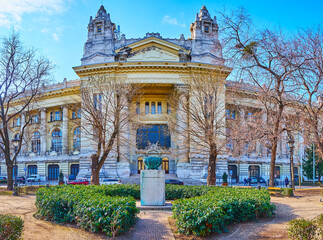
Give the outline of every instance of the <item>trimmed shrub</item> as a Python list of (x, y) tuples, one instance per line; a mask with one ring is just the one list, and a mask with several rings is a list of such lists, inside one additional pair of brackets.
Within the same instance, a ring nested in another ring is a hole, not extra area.
[(285, 196), (289, 197), (293, 196), (293, 188), (283, 188), (282, 190), (282, 194)]
[(0, 214), (0, 239), (10, 240), (14, 240), (21, 239), (24, 223), (23, 219), (20, 217), (14, 216), (7, 214)]
[(113, 196), (107, 195), (115, 193), (126, 194), (121, 189), (112, 185), (108, 186), (68, 186), (62, 185), (53, 187), (40, 189), (36, 194), (36, 202), (35, 204), (38, 210), (35, 214), (35, 217), (56, 222), (76, 222), (80, 227), (93, 232), (102, 231), (109, 235), (113, 235), (114, 236), (120, 232), (128, 230), (130, 226), (134, 224), (134, 221), (139, 210), (133, 197), (118, 197), (117, 194)]
[(165, 196), (166, 200), (172, 200), (184, 198), (188, 198), (205, 195), (206, 194), (213, 188), (215, 188), (216, 187), (198, 186), (188, 186), (172, 185), (166, 184), (165, 189)]
[(109, 197), (97, 198), (95, 197), (88, 200), (83, 200), (76, 205), (75, 210), (75, 218), (78, 225), (83, 228), (92, 232), (101, 231), (114, 236), (119, 233), (128, 230), (130, 226), (134, 224), (134, 222), (136, 215), (139, 211), (135, 206), (135, 200), (131, 197), (111, 197), (107, 196)]
[(204, 236), (212, 232), (219, 232), (226, 231), (225, 226), (231, 223), (245, 221), (252, 219), (256, 219), (262, 216), (271, 216), (276, 206), (270, 203), (270, 195), (266, 190), (227, 188), (219, 188), (213, 188), (208, 191), (208, 194), (188, 199), (182, 199), (176, 200), (173, 204), (173, 216), (176, 220), (176, 225), (179, 232), (186, 234), (192, 234)]
[(35, 194), (38, 190), (39, 189), (45, 187), (44, 185), (38, 185), (40, 186), (33, 185), (35, 186), (21, 186), (16, 188), (17, 191), (19, 196), (22, 195)]
[(289, 238), (295, 240), (307, 240), (322, 239), (323, 237), (323, 213), (316, 218), (312, 220), (308, 220), (303, 218), (299, 219), (295, 219), (289, 222), (287, 227), (288, 233)]

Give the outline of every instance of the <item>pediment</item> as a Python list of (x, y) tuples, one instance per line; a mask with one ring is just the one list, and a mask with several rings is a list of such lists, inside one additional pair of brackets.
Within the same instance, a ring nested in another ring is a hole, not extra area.
[(155, 46), (150, 46), (152, 47), (148, 47), (141, 50), (132, 52), (127, 59), (127, 61), (131, 62), (132, 61), (179, 61), (179, 56), (172, 53), (166, 51), (160, 48)]
[(96, 53), (91, 55), (85, 58), (82, 59), (84, 60), (94, 62), (104, 62), (107, 56), (106, 55), (106, 54), (98, 52)]
[(189, 51), (177, 45), (155, 37), (150, 37), (134, 43), (128, 45), (122, 48), (116, 50), (116, 53), (122, 54), (125, 50), (127, 53), (127, 61), (131, 62), (132, 61), (179, 61), (179, 52), (185, 52), (189, 55)]

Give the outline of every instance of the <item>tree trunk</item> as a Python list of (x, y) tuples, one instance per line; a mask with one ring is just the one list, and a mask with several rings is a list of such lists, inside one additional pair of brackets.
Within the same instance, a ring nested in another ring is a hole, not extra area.
[(11, 164), (7, 164), (7, 189), (9, 190), (13, 190), (13, 165)]
[(99, 160), (99, 156), (97, 154), (93, 154), (91, 157), (92, 164), (91, 165), (91, 184), (94, 185), (100, 185), (99, 176), (100, 169), (99, 166), (98, 162)]
[(277, 138), (275, 138), (272, 143), (271, 154), (270, 171), (269, 187), (274, 187), (275, 177), (275, 164), (277, 149)]
[(294, 191), (295, 189), (294, 174), (294, 168), (293, 155), (291, 154), (290, 158), (291, 170), (291, 174), (290, 179), (292, 184), (291, 184)]
[(216, 146), (217, 145), (213, 144), (211, 146), (209, 158), (208, 169), (207, 184), (208, 186), (215, 185), (216, 181), (216, 165), (217, 155)]

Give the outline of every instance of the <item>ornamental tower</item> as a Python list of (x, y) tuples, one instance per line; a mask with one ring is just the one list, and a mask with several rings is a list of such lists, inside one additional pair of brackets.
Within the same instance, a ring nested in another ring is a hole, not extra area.
[(209, 63), (223, 65), (224, 61), (222, 57), (222, 48), (218, 38), (218, 25), (216, 21), (216, 16), (212, 19), (206, 7), (203, 5), (198, 14), (196, 14), (196, 20), (192, 23), (190, 27), (192, 43), (192, 61), (199, 62)]
[(98, 11), (94, 19), (93, 20), (91, 15), (88, 27), (88, 37), (87, 41), (84, 46), (84, 52), (82, 60), (82, 65), (86, 65), (95, 62), (114, 62), (114, 47), (116, 24), (111, 22), (110, 15), (111, 14), (107, 13), (103, 5), (102, 5)]

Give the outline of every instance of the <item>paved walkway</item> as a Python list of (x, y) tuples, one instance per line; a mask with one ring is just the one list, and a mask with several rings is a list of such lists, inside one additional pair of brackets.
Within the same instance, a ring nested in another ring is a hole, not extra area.
[(136, 220), (136, 223), (128, 233), (122, 234), (116, 238), (119, 240), (126, 240), (130, 239), (139, 240), (175, 240), (171, 230), (168, 222), (168, 218), (172, 216), (172, 211), (149, 211), (142, 211), (138, 214), (138, 218), (140, 218)]

